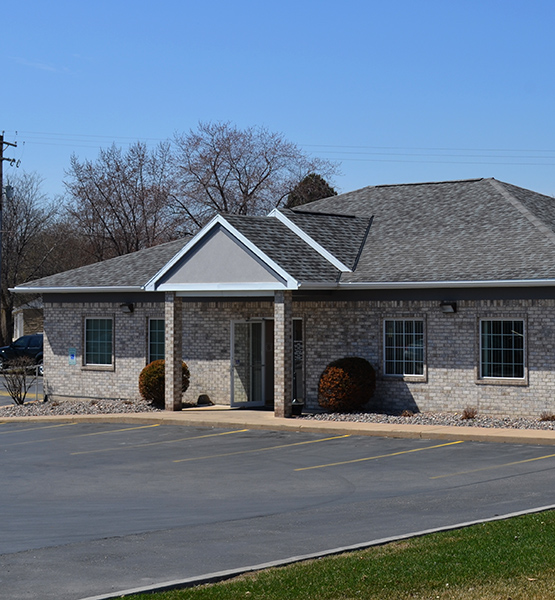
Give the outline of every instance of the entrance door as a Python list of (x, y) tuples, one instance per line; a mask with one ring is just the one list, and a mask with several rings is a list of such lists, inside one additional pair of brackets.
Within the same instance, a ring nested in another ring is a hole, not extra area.
[[(239, 321), (232, 322), (231, 358), (231, 406), (243, 406), (272, 408), (274, 404), (274, 319)], [(304, 362), (303, 339), (303, 325), (301, 319), (293, 319), (293, 346), (291, 350), (293, 354), (293, 399), (304, 400)]]
[(232, 323), (232, 362), (231, 366), (232, 372), (232, 406), (264, 406), (266, 393), (266, 350), (264, 321), (237, 322)]

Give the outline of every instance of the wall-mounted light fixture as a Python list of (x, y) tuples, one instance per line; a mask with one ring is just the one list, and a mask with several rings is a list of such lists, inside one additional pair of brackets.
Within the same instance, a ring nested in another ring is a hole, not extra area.
[(442, 301), (440, 304), (440, 308), (443, 313), (456, 313), (457, 311), (457, 303), (453, 301)]
[(134, 312), (134, 304), (132, 303), (122, 303), (120, 306), (120, 308), (121, 312), (129, 314)]

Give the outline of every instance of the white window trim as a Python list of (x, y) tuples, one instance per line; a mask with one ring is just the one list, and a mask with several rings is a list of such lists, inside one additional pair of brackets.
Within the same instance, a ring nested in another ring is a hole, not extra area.
[[(83, 318), (83, 343), (82, 362), (83, 360), (82, 370), (115, 371), (115, 319), (114, 315), (90, 315)], [(111, 364), (87, 363), (87, 350), (86, 346), (87, 338), (87, 331), (86, 326), (88, 320), (110, 320), (112, 323), (112, 335)]]
[[(426, 382), (428, 370), (427, 367), (427, 349), (426, 318), (422, 315), (416, 316), (389, 316), (383, 318), (382, 331), (382, 372), (384, 378), (400, 380), (410, 382)], [(419, 321), (423, 324), (423, 374), (395, 374), (386, 372), (386, 322), (391, 321), (397, 322), (401, 321), (405, 322), (410, 321), (414, 322)]]
[[(165, 321), (164, 317), (148, 317), (147, 332), (147, 364), (152, 363), (151, 352), (151, 321), (162, 321), (164, 324), (164, 333), (165, 331)], [(164, 340), (164, 354), (165, 352), (165, 338)], [(165, 359), (165, 355), (163, 358)]]
[[(476, 383), (494, 385), (528, 385), (528, 346), (527, 342), (528, 328), (527, 319), (522, 315), (509, 315), (484, 316), (479, 317), (477, 330), (478, 338), (477, 376)], [(523, 377), (496, 377), (483, 375), (482, 348), (482, 323), (490, 321), (521, 321), (523, 324)]]

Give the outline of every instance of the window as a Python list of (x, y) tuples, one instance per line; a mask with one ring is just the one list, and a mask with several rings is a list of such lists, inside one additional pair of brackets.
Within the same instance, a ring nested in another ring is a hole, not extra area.
[(165, 321), (162, 319), (149, 319), (149, 357), (148, 359), (149, 363), (155, 360), (165, 359)]
[(85, 365), (112, 365), (113, 342), (112, 331), (113, 328), (112, 319), (107, 319), (87, 318), (85, 321)]
[(524, 320), (481, 320), (480, 326), (481, 378), (524, 378), (525, 374), (524, 361)]
[(424, 375), (424, 320), (401, 319), (403, 320), (385, 320), (384, 325), (384, 337), (385, 375), (415, 375), (419, 376)]

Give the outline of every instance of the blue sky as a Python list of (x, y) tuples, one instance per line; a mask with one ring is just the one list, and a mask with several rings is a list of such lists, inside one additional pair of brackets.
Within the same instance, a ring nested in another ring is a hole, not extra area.
[[(555, 3), (551, 0), (335, 0), (225, 1), (157, 0), (97, 0), (93, 3), (64, 0), (17, 0), (2, 7), (0, 130), (5, 130), (5, 139), (19, 144), (5, 154), (21, 160), (21, 169), (42, 175), (44, 191), (52, 195), (64, 192), (62, 183), (71, 153), (94, 160), (100, 147), (142, 140), (151, 144), (196, 127), (199, 121), (230, 121), (241, 127), (260, 125), (281, 133), (309, 153), (341, 162), (341, 175), (333, 182), (340, 192), (376, 184), (492, 177), (555, 196), (555, 80), (553, 69), (555, 54)], [(13, 171), (5, 165), (5, 176)]]

